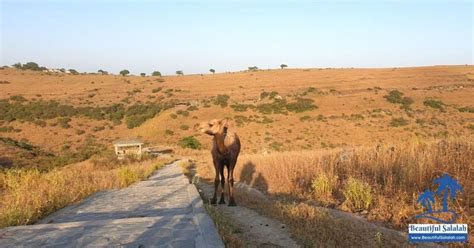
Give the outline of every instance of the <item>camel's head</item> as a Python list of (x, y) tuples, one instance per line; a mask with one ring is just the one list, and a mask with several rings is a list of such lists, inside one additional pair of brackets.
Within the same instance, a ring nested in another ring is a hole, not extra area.
[(227, 128), (228, 123), (227, 119), (217, 120), (219, 119), (213, 119), (213, 120), (206, 122), (202, 122), (198, 124), (195, 125), (195, 130), (209, 135), (215, 135), (219, 133), (224, 133), (224, 132)]

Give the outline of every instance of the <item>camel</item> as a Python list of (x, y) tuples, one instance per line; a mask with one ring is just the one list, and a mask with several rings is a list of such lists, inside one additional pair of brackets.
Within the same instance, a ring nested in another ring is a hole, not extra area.
[(215, 119), (208, 122), (203, 122), (194, 126), (196, 130), (214, 137), (211, 151), (216, 175), (214, 182), (214, 194), (210, 204), (216, 204), (217, 200), (217, 192), (220, 182), (221, 186), (221, 196), (219, 204), (225, 204), (224, 193), (225, 180), (224, 173), (224, 167), (227, 167), (228, 174), (229, 196), (229, 201), (228, 206), (236, 206), (233, 194), (233, 190), (234, 182), (233, 173), (241, 147), (240, 139), (237, 134), (228, 130), (229, 123), (227, 119), (217, 120)]

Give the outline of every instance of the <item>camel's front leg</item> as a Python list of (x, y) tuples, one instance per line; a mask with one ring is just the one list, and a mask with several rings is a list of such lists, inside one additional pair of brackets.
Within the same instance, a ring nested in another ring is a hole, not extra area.
[(214, 194), (212, 198), (210, 203), (214, 205), (217, 203), (217, 192), (220, 180), (219, 179), (219, 172), (218, 163), (214, 160), (215, 173), (214, 188)]

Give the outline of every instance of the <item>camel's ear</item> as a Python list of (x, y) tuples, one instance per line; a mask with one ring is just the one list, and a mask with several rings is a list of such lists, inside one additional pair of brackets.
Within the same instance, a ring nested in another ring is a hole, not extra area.
[(230, 123), (229, 119), (223, 119), (219, 121), (220, 125), (224, 127), (224, 128), (228, 128), (230, 124)]

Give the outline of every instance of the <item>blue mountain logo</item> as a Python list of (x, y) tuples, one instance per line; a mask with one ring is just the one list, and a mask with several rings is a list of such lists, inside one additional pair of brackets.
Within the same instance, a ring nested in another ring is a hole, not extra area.
[[(457, 214), (452, 210), (448, 209), (448, 200), (455, 200), (458, 193), (464, 191), (458, 182), (445, 173), (439, 178), (434, 179), (433, 184), (438, 186), (436, 192), (431, 191), (430, 189), (426, 189), (418, 198), (417, 203), (420, 203), (426, 210), (426, 211), (416, 216), (417, 219), (422, 218), (426, 218), (434, 220), (440, 223), (449, 224), (453, 223), (457, 218)], [(442, 210), (434, 211), (435, 199), (435, 195), (438, 195), (443, 201), (443, 206)], [(446, 213), (451, 215), (451, 219), (446, 220), (442, 218), (435, 217), (442, 213)]]

